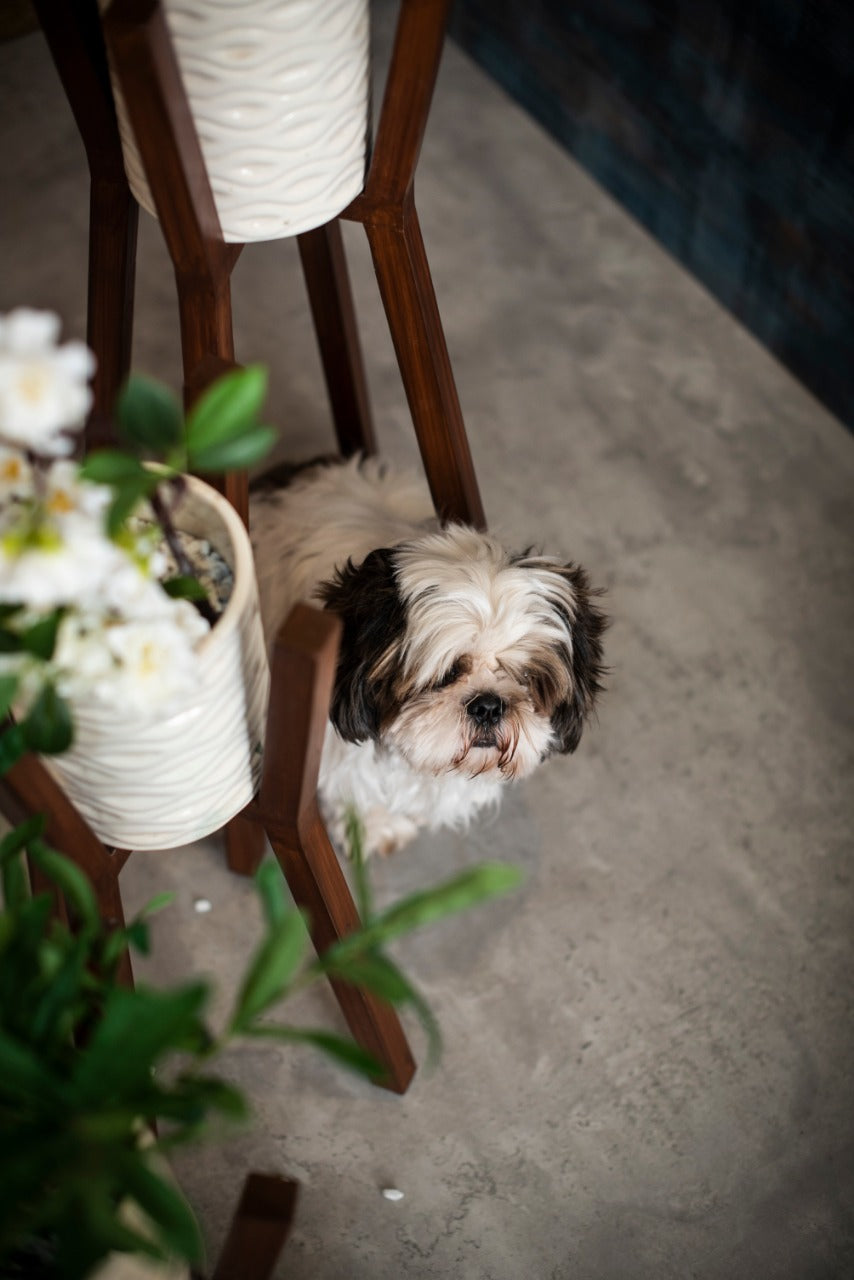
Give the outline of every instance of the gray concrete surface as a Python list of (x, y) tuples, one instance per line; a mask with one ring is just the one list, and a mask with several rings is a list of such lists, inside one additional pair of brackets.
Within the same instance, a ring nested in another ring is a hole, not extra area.
[[(297, 1226), (277, 1274), (297, 1280), (396, 1280), (426, 1277), (502, 1280), (838, 1280), (854, 1274), (854, 1133), (852, 1129), (852, 495), (854, 440), (454, 47), (447, 49), (417, 186), (423, 224), (488, 516), (513, 542), (537, 542), (581, 560), (608, 591), (610, 690), (576, 757), (552, 761), (509, 797), (501, 817), (464, 838), (429, 839), (374, 870), (383, 901), (489, 855), (521, 865), (526, 883), (516, 897), (416, 936), (397, 952), (434, 1007), (445, 1036), (444, 1060), (401, 1100), (371, 1089), (306, 1052), (263, 1046), (233, 1051), (226, 1069), (253, 1097), (255, 1122), (175, 1161), (214, 1256), (246, 1170), (283, 1170), (303, 1182)], [(0, 310), (22, 302), (59, 309), (68, 335), (84, 334), (87, 197), (85, 159), (39, 34), (0, 47), (2, 160)], [(226, 873), (218, 839), (172, 853), (135, 855), (122, 875), (129, 909), (169, 887), (177, 902), (157, 920), (155, 954), (139, 971), (159, 982), (210, 973), (225, 1009), (258, 921), (250, 887)], [(294, 244), (248, 248), (234, 276), (238, 357), (272, 366), (271, 413), (291, 457), (329, 447), (332, 435)], [(361, 231), (346, 234), (379, 435), (388, 455), (413, 460), (415, 447)], [(142, 216), (135, 365), (177, 384), (179, 363), (173, 283), (156, 224)], [(305, 995), (294, 1016), (338, 1028), (337, 1008), (325, 990)], [(398, 1204), (381, 1198), (387, 1184), (405, 1191)], [(199, 894), (213, 902), (208, 915), (193, 911)]]

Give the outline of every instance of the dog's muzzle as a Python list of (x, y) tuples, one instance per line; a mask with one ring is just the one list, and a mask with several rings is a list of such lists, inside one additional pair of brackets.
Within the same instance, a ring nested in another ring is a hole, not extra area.
[(485, 692), (475, 695), (466, 705), (466, 712), (477, 728), (477, 736), (474, 745), (492, 746), (495, 742), (494, 732), (499, 724), (505, 712), (505, 703), (500, 696), (492, 692)]

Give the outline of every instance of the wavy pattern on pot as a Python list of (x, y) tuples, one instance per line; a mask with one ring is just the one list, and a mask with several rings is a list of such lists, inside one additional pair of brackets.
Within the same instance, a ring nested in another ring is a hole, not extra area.
[(199, 686), (157, 721), (125, 715), (119, 719), (113, 710), (91, 704), (73, 707), (76, 739), (69, 753), (44, 759), (85, 818), (105, 844), (138, 850), (168, 848), (185, 844), (218, 830), (249, 803), (259, 786), (269, 688), (269, 676), (252, 555), (246, 531), (230, 504), (202, 481), (189, 478), (189, 491), (180, 511), (179, 526), (216, 546), (234, 572), (233, 594), (215, 627), (197, 644)]
[[(203, 153), (224, 237), (228, 242), (248, 242), (292, 236), (325, 223), (337, 215), (363, 189), (368, 145), (370, 91), (369, 14), (367, 0), (162, 0)], [(114, 82), (126, 171), (135, 198), (153, 215), (155, 210), (120, 92)]]

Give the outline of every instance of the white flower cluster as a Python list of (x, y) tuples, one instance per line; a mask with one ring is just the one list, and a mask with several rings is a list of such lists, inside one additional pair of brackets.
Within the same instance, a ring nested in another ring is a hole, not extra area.
[(134, 535), (115, 542), (105, 532), (105, 516), (112, 490), (79, 477), (77, 464), (65, 458), (92, 400), (87, 383), (95, 366), (90, 351), (79, 342), (58, 346), (59, 320), (51, 314), (22, 309), (0, 318), (0, 605), (5, 606), (4, 626), (21, 634), (58, 609), (63, 610), (53, 657), (47, 664), (27, 652), (0, 655), (0, 674), (18, 675), (24, 702), (32, 700), (45, 679), (53, 679), (59, 692), (74, 704), (94, 700), (121, 710), (159, 714), (175, 695), (192, 688), (195, 678), (194, 647), (210, 626), (187, 601), (169, 598), (157, 579), (166, 570), (166, 558), (154, 547), (150, 526), (141, 525)]

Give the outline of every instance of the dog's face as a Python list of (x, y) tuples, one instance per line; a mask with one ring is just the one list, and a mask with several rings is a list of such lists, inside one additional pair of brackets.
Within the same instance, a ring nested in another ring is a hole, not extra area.
[(414, 769), (437, 775), (451, 771), (470, 777), (488, 774), (503, 779), (523, 777), (552, 752), (573, 752), (601, 686), (604, 617), (594, 605), (584, 571), (537, 555), (508, 556), (491, 537), (458, 525), (395, 548), (373, 551), (359, 567), (349, 563), (321, 590), (325, 604), (343, 619), (343, 635), (331, 715), (340, 735), (351, 742), (373, 740), (395, 746)]

